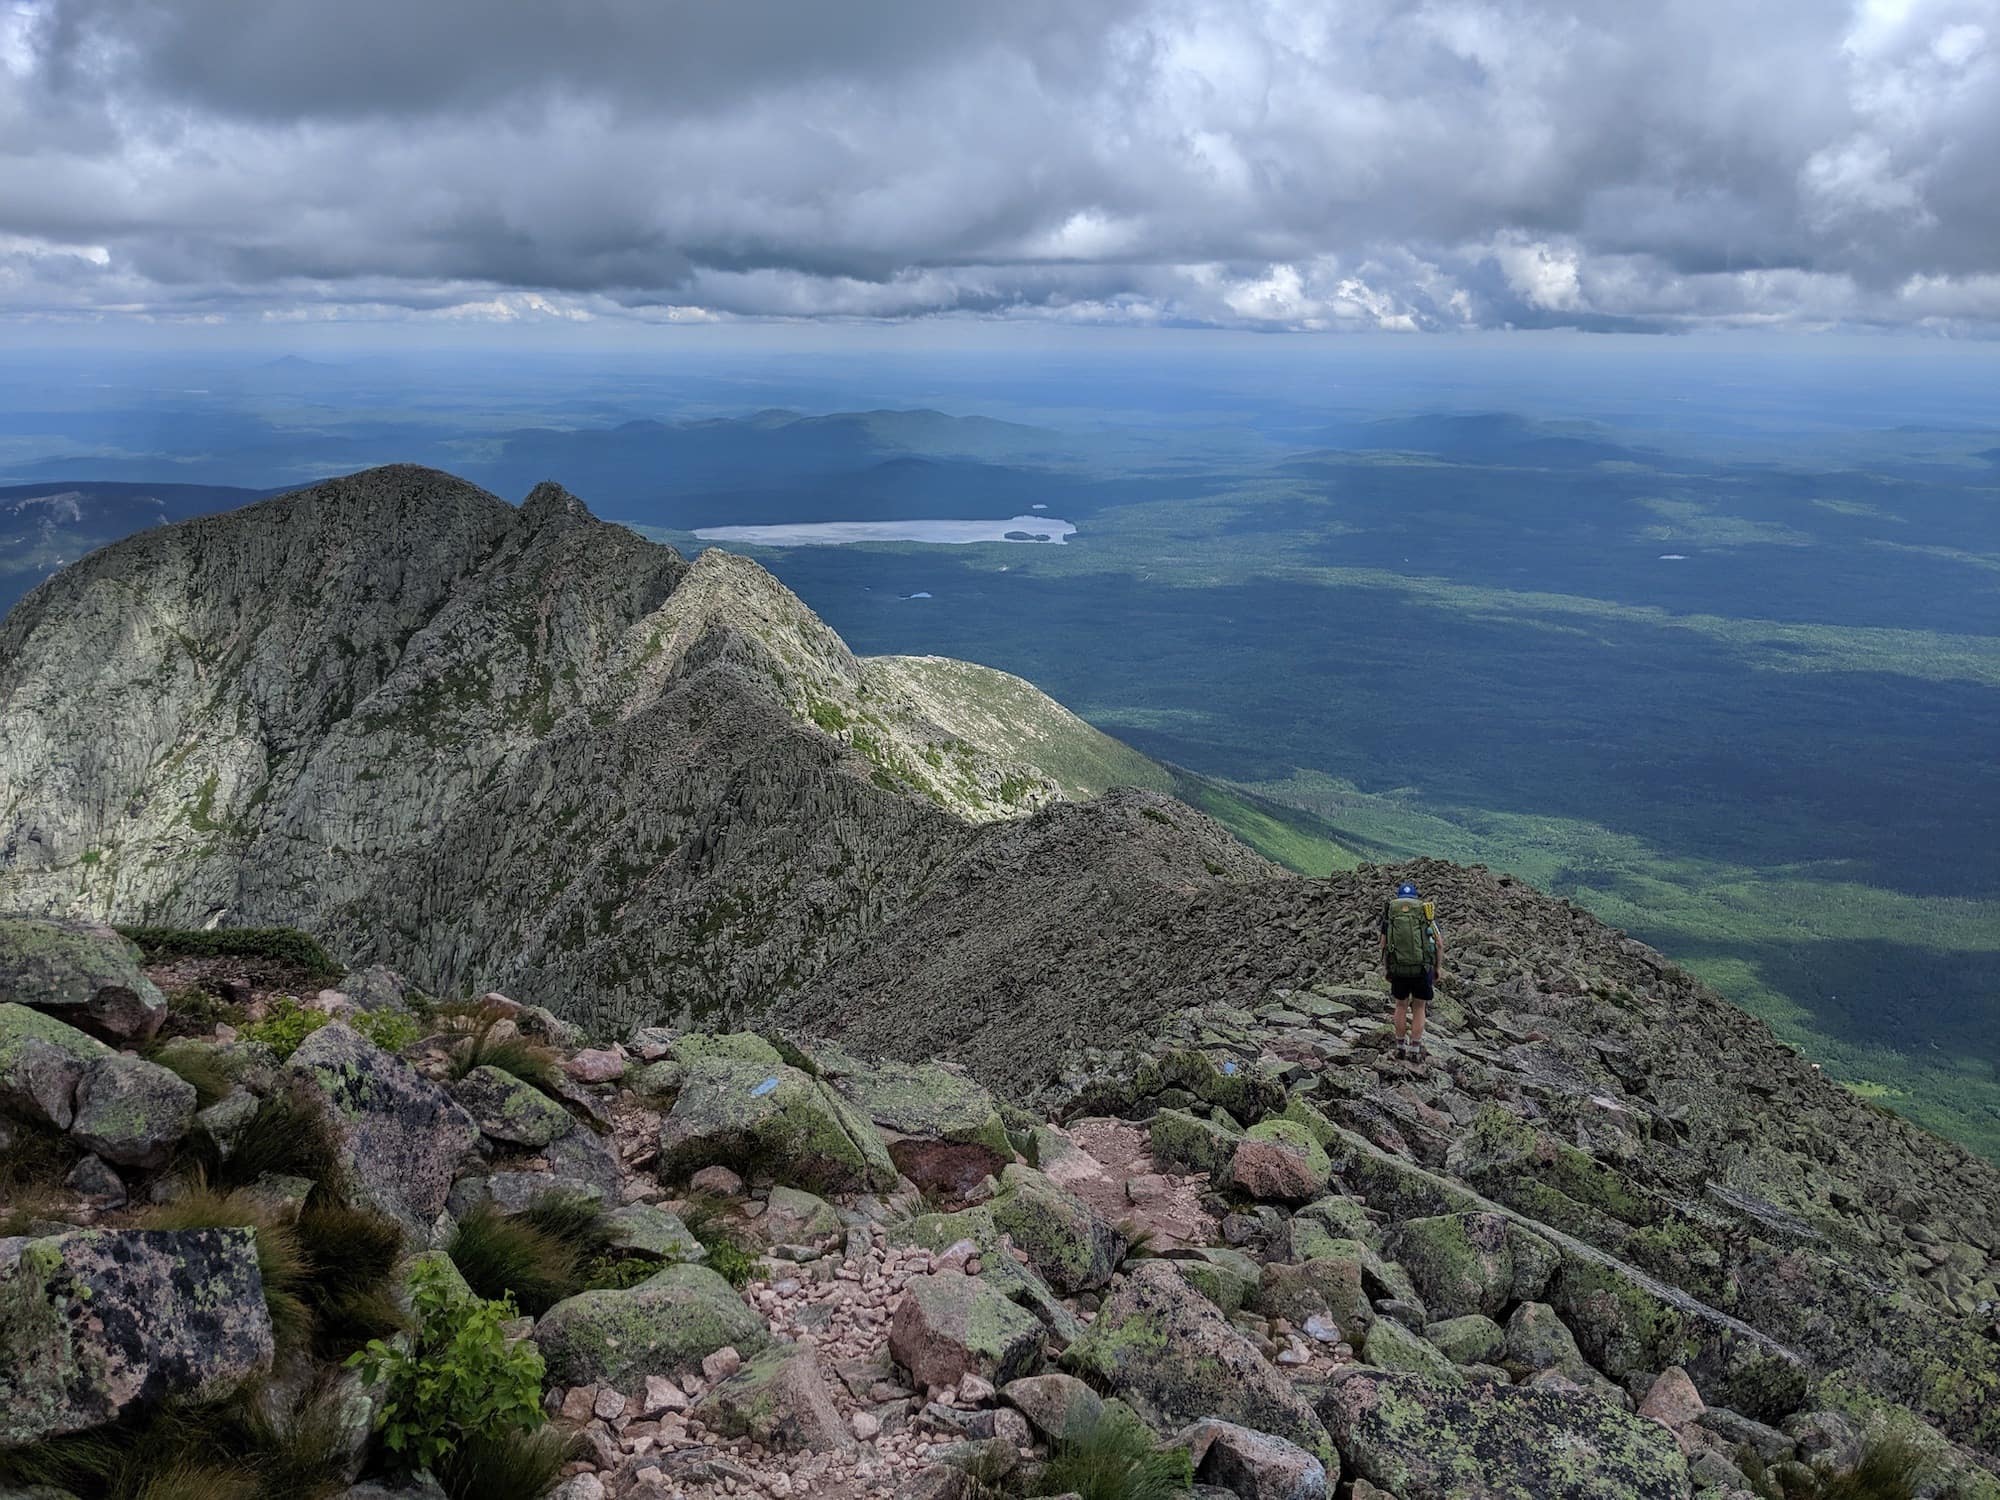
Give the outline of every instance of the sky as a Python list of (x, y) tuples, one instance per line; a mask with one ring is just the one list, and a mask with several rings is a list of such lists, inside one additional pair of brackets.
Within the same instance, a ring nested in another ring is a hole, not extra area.
[(895, 323), (913, 320), (1374, 334), (1539, 329), (1633, 332), (1896, 332), (1991, 338), (2000, 327), (2000, 0), (1434, 0), (1007, 0), (730, 0), (0, 0), (0, 340), (109, 326), (202, 329), (347, 324), (602, 330), (760, 321)]

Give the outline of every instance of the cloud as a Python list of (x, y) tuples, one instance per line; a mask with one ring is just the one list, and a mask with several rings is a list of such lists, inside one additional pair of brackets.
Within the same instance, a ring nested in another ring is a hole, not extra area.
[(982, 317), (1306, 329), (1880, 324), (1985, 332), (1999, 325), (2000, 0), (1775, 0), (1759, 7), (1709, 0), (1023, 0), (1008, 6), (939, 6), (932, 0), (738, 0), (727, 7), (638, 0), (346, 0), (0, 0), (0, 317), (605, 319)]

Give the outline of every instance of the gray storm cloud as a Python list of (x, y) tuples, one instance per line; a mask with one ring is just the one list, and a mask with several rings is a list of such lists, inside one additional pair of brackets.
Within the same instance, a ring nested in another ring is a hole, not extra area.
[(1365, 0), (1027, 0), (981, 8), (917, 0), (424, 1), (0, 0), (0, 317), (694, 319), (736, 316), (904, 318), (930, 314), (1317, 329), (1885, 324), (1991, 332), (2000, 320), (2000, 0), (1825, 0), (1402, 4)]

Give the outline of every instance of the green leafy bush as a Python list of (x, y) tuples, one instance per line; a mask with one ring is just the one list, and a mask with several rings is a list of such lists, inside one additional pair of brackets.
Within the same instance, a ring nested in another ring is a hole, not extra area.
[(293, 965), (311, 977), (328, 983), (340, 977), (344, 970), (311, 935), (293, 927), (188, 929), (154, 926), (119, 927), (122, 935), (137, 945), (148, 962), (174, 958), (237, 957), (266, 959)]
[(382, 1443), (398, 1468), (442, 1474), (462, 1449), (472, 1449), (461, 1462), (471, 1462), (483, 1445), (535, 1430), (545, 1419), (540, 1404), (544, 1365), (532, 1342), (509, 1343), (501, 1326), (516, 1315), (511, 1299), (489, 1300), (463, 1293), (450, 1271), (432, 1262), (420, 1262), (411, 1275), (411, 1298), (418, 1326), (408, 1349), (373, 1339), (349, 1361), (368, 1386), (382, 1388), (383, 1400), (377, 1419)]
[(420, 1034), (420, 1028), (415, 1018), (395, 1011), (386, 1010), (374, 1012), (359, 1012), (350, 1019), (349, 1024), (358, 1032), (384, 1051), (398, 1053), (416, 1042)]
[(1040, 1486), (1049, 1494), (1076, 1493), (1084, 1500), (1174, 1500), (1193, 1485), (1193, 1468), (1186, 1449), (1160, 1449), (1150, 1431), (1132, 1417), (1110, 1406), (1096, 1420), (1064, 1438), (1043, 1472)]
[(292, 996), (278, 996), (271, 1001), (266, 1018), (245, 1028), (241, 1034), (243, 1039), (269, 1046), (281, 1061), (289, 1059), (306, 1038), (329, 1022), (332, 1018), (326, 1012), (306, 1009)]

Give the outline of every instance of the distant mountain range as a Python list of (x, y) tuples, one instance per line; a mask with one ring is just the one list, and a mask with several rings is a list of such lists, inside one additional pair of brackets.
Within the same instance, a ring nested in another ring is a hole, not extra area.
[(272, 492), (219, 486), (105, 482), (92, 480), (0, 487), (0, 615), (40, 580), (97, 548), (148, 527), (241, 507)]

